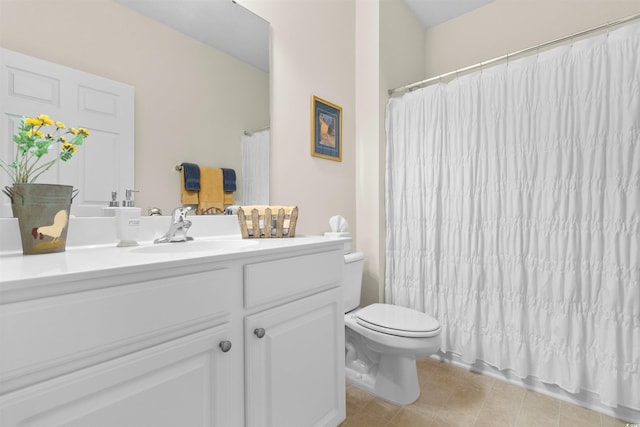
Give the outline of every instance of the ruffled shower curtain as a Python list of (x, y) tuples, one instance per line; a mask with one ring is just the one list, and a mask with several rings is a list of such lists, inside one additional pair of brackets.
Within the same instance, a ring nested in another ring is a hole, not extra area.
[(269, 163), (270, 141), (270, 129), (263, 129), (241, 137), (242, 184), (242, 204), (247, 205), (269, 205)]
[(588, 391), (598, 394), (603, 404), (640, 410), (640, 25), (634, 24), (610, 33), (471, 74), (446, 84), (434, 85), (390, 100), (387, 110), (386, 222), (386, 272), (385, 293), (387, 302), (417, 309), (434, 315), (443, 324), (441, 351), (454, 353), (470, 364), (481, 360), (499, 369), (509, 369), (522, 379), (531, 376), (573, 392)]

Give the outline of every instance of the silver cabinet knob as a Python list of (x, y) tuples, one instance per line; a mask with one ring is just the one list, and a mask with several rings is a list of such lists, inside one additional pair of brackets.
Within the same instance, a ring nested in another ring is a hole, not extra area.
[(221, 341), (219, 344), (219, 346), (223, 352), (227, 352), (231, 349), (232, 345), (230, 341), (228, 341), (224, 340), (226, 341)]
[(265, 329), (263, 328), (257, 328), (254, 330), (254, 334), (259, 338), (263, 338), (265, 334)]

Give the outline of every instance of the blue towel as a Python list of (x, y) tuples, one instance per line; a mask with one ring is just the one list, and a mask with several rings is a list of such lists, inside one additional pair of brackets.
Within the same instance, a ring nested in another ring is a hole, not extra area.
[(182, 163), (181, 165), (183, 169), (184, 177), (184, 184), (185, 190), (194, 191), (199, 191), (201, 187), (200, 186), (200, 169), (197, 164), (187, 163)]
[(236, 174), (234, 170), (226, 168), (221, 168), (223, 173), (223, 188), (224, 192), (236, 192)]

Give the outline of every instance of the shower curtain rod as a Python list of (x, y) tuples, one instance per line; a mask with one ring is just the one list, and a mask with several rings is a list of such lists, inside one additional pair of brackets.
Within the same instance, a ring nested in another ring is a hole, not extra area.
[(457, 76), (462, 73), (476, 70), (492, 64), (506, 60), (508, 61), (510, 57), (516, 56), (530, 52), (537, 51), (542, 48), (557, 44), (601, 30), (629, 22), (640, 18), (640, 13), (638, 13), (594, 27), (530, 47), (465, 67), (414, 83), (387, 91), (390, 96), (401, 94), (424, 87), (448, 77)]
[(248, 136), (252, 136), (255, 133), (269, 129), (270, 129), (270, 126), (265, 126), (265, 127), (251, 131), (247, 131), (247, 130), (244, 131), (244, 135)]

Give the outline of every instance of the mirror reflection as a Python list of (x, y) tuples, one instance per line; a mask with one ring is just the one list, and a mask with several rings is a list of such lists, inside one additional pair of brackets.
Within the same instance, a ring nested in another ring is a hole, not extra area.
[[(235, 169), (238, 183), (233, 203), (243, 203), (241, 136), (269, 126), (269, 23), (229, 0), (202, 1), (192, 0), (96, 0), (89, 2), (58, 0), (47, 2), (37, 0), (3, 1), (0, 17), (0, 38), (2, 47), (129, 85), (135, 89), (135, 197), (135, 204), (145, 212), (153, 206), (167, 214), (181, 202), (181, 179), (175, 167), (184, 162), (193, 162), (206, 167)], [(88, 175), (89, 179), (103, 186), (91, 194), (96, 207), (108, 206), (112, 191), (117, 191), (119, 200), (124, 199), (126, 187), (120, 182), (101, 182), (101, 177)], [(261, 34), (262, 42), (247, 42), (247, 36)], [(61, 116), (44, 105), (38, 112)], [(66, 22), (65, 31), (51, 31), (52, 27)], [(202, 6), (213, 7), (219, 2), (222, 8), (202, 10)], [(214, 38), (227, 43), (212, 47)], [(242, 15), (248, 17), (244, 24), (239, 23)], [(260, 52), (251, 52), (258, 45)], [(85, 145), (89, 152), (91, 140)], [(120, 164), (108, 165), (117, 169)]]

